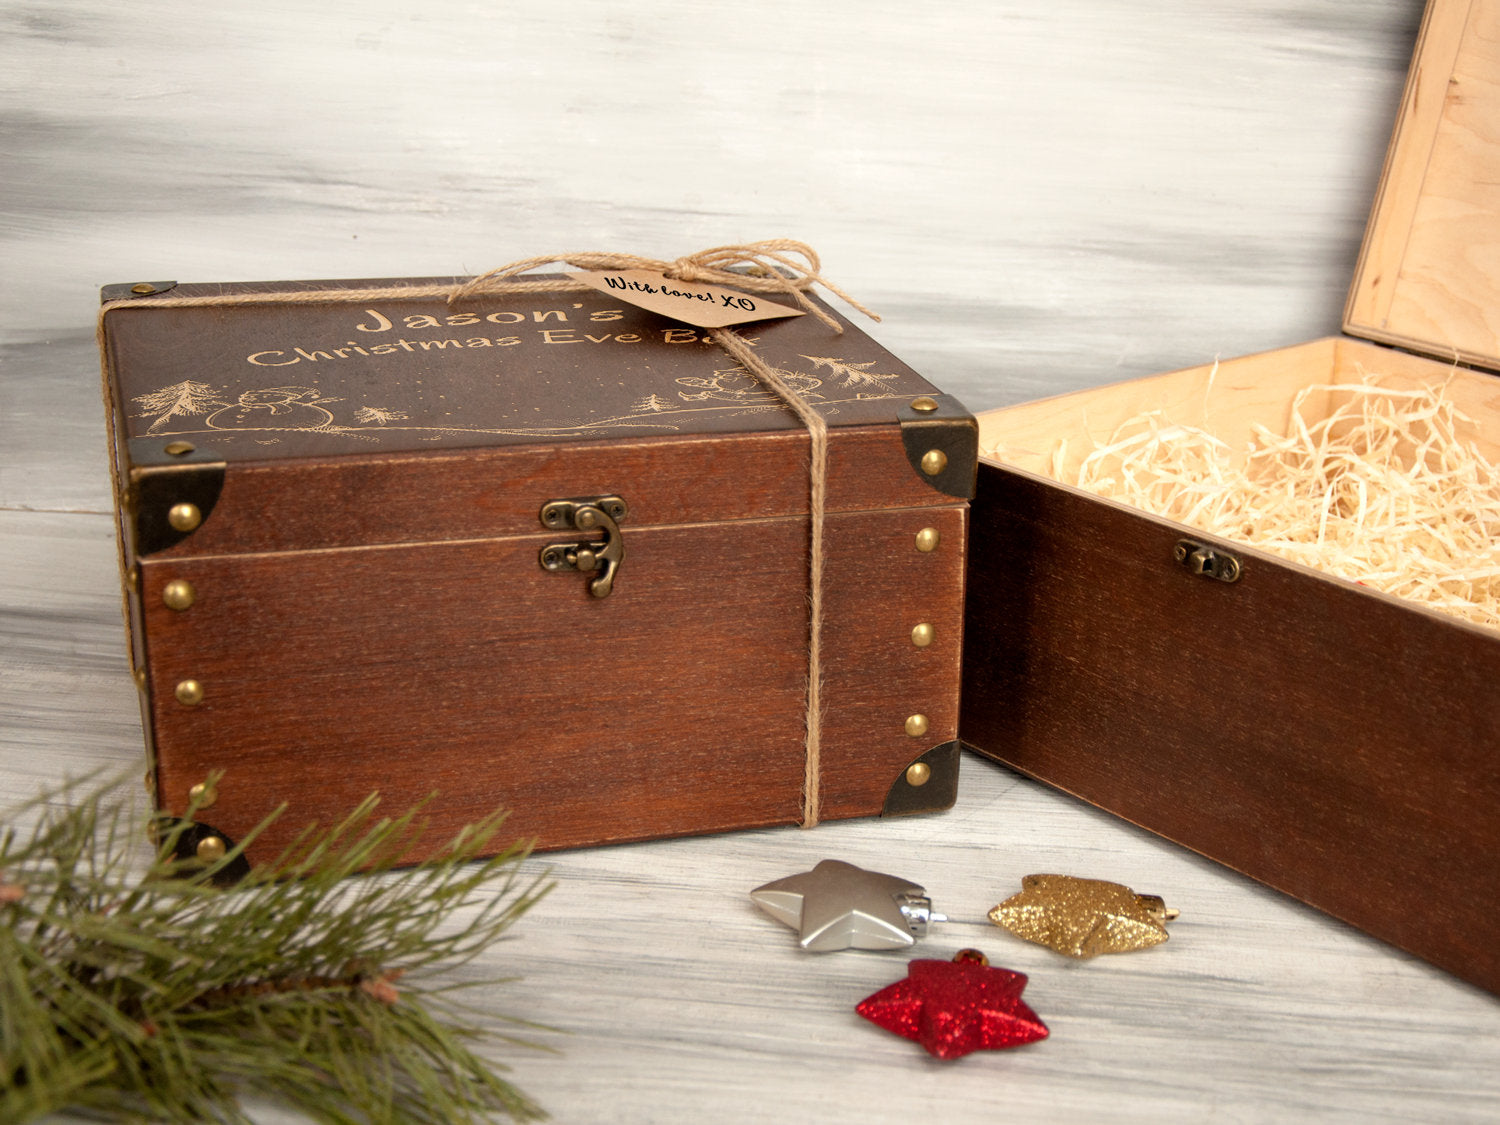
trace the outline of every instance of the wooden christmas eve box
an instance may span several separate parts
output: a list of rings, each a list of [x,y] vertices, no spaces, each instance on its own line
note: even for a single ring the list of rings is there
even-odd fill
[[[809,431],[703,331],[591,290],[306,304],[150,307],[171,298],[428,285],[430,281],[219,285],[144,283],[106,288],[104,327],[132,651],[158,807],[178,817],[211,772],[223,775],[198,818],[232,842],[283,803],[288,809],[250,853],[266,858],[309,821],[335,821],[373,791],[395,812],[431,795],[432,844],[500,805],[512,810],[509,831],[554,848],[802,822],[804,818],[804,726],[809,655]],[[967,512],[977,450],[974,418],[848,322],[839,335],[810,315],[750,324],[740,331],[829,424],[819,814],[824,819],[943,809],[954,800]]]
[[[1491,461],[1500,455],[1500,237],[1500,2],[1439,0],[1429,6],[1346,311],[1344,330],[1382,344],[1342,336],[981,415],[981,449],[1004,448],[1004,460],[982,457],[973,515],[961,730],[965,744],[1297,897],[1491,991],[1500,991],[1500,946],[1493,927],[1500,880],[1500,635],[1050,480],[1048,462],[1059,438],[1067,438],[1071,472],[1095,439],[1148,409],[1244,448],[1255,422],[1283,433],[1294,394],[1308,385],[1358,383],[1366,371],[1395,386],[1446,385],[1449,398],[1477,424],[1468,435]]]

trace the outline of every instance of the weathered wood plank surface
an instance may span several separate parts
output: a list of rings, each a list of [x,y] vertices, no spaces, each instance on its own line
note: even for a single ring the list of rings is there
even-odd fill
[[[921,13],[907,6],[842,3],[745,7],[680,3],[411,7],[384,0],[320,5],[37,5],[0,1],[0,796],[18,797],[65,773],[139,767],[138,721],[121,638],[91,318],[98,284],[139,278],[201,280],[450,274],[548,250],[619,248],[667,256],[740,239],[793,234],[818,246],[835,278],[884,314],[881,342],[978,409],[1293,342],[1334,331],[1420,15],[1415,1],[966,4]],[[652,843],[547,856],[558,890],[474,971],[521,974],[484,1001],[560,1027],[556,1054],[512,1054],[517,1080],[565,1122],[865,1120],[1040,1121],[1494,1120],[1500,1112],[1500,1002],[1284,898],[986,762],[968,760],[956,809],[944,816]],[[853,1003],[904,973],[904,958],[864,954],[804,956],[744,892],[830,856],[915,878],[953,918],[917,950],[938,957],[970,944],[1032,977],[1028,996],[1054,1035],[1027,1050],[941,1065],[855,1017]],[[1183,909],[1171,942],[1148,953],[1076,965],[994,931],[983,913],[1034,870],[1117,878]]]

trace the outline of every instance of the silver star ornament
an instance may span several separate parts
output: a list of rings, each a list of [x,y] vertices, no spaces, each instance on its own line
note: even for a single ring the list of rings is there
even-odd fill
[[[868,870],[837,860],[823,860],[814,869],[764,884],[749,893],[752,900],[768,914],[799,932],[799,945],[812,953],[852,948],[875,950],[904,949],[915,944],[931,922],[947,921],[943,915],[934,913],[924,888],[907,880]]]

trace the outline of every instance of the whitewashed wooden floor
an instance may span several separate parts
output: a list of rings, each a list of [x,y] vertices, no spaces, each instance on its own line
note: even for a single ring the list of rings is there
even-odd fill
[[[115,281],[450,274],[548,250],[616,248],[667,256],[745,238],[794,235],[821,248],[830,275],[885,314],[880,339],[977,409],[1296,341],[1334,331],[1420,13],[1412,0],[1280,0],[963,2],[929,10],[887,3],[717,5],[659,0],[502,5],[101,3],[0,4],[0,798],[23,797],[64,774],[139,763],[139,726],[121,638],[90,315],[97,285]],[[1219,867],[975,758],[951,813],[548,855],[557,891],[474,971],[520,974],[486,1001],[559,1027],[554,1054],[511,1054],[516,1080],[564,1122],[822,1121],[1500,1121],[1500,1002]],[[941,958],[968,944],[1033,977],[1026,996],[1053,1029],[1048,1042],[944,1065],[853,1015],[858,999],[904,974],[904,958],[871,954],[806,955],[745,897],[749,888],[832,856],[919,880],[953,919],[917,949]],[[993,930],[983,913],[1034,870],[1114,878],[1181,908],[1170,943],[1143,954],[1076,965]]]

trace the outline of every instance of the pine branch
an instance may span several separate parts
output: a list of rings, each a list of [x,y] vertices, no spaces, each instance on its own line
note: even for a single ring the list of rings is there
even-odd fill
[[[213,884],[259,833],[259,828],[211,866],[176,859],[173,848],[187,821],[166,830],[143,873],[131,871],[124,805],[114,786],[80,794],[76,785],[32,802],[6,819],[35,813],[37,825],[25,839],[9,828],[0,837],[0,1121],[17,1123],[66,1108],[111,1120],[246,1121],[237,1099],[252,1092],[277,1098],[330,1125],[408,1122],[420,1125],[488,1121],[495,1112],[530,1121],[544,1114],[474,1050],[478,1041],[493,1034],[451,998],[452,985],[426,978],[480,955],[549,888],[520,872],[529,846],[514,843],[487,860],[475,858],[496,848],[505,817],[498,813],[464,829],[439,856],[420,866],[395,870],[425,828],[418,809],[393,819],[376,817],[374,797],[332,828],[305,831],[286,851],[227,890]],[[71,802],[61,809],[48,806],[60,794]],[[505,1041],[536,1047],[524,1039],[502,1034]],[[512,1026],[537,1026],[502,1016]]]

